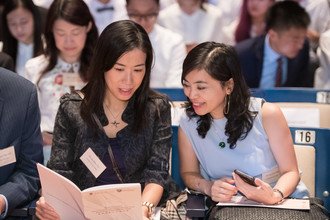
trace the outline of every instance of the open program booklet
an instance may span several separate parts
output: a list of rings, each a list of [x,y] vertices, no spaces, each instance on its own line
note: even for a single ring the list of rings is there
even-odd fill
[[[141,185],[138,183],[114,184],[92,187],[82,191],[70,180],[44,166],[38,163],[37,166],[40,178],[42,189],[42,194],[45,198],[46,202],[56,209],[62,220],[85,220],[83,219],[98,220],[110,219],[117,220],[142,220],[141,201]]]
[[[232,201],[230,202],[220,202],[216,205],[221,206],[241,206],[260,207],[266,207],[273,208],[288,209],[307,210],[311,209],[310,208],[310,203],[308,199],[284,199],[283,203],[274,205],[266,205],[250,200],[243,196],[233,196]]]

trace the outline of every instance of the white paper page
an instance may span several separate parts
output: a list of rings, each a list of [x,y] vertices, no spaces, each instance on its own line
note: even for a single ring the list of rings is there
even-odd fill
[[[319,109],[315,108],[303,108],[285,107],[281,107],[281,109],[286,119],[289,126],[290,127],[306,127],[319,128],[320,126],[320,113]]]
[[[152,217],[152,220],[160,220],[161,212],[161,208],[160,207],[156,207],[154,213]]]
[[[81,209],[82,205],[80,189],[72,182],[66,178],[61,175],[42,165],[38,163],[37,166],[40,178],[42,189],[42,194],[45,198],[46,202],[50,204],[57,212],[60,216],[62,220],[69,220],[78,219],[82,220],[85,219],[83,212]]]
[[[272,208],[289,209],[305,210],[309,210],[310,208],[310,203],[308,199],[285,199],[283,203],[275,205],[266,205],[256,202],[249,200],[245,197],[241,196],[233,196],[232,201],[233,202],[220,202],[216,205],[219,206],[239,206],[258,207],[268,207]]]
[[[94,187],[87,189],[82,192],[83,202],[85,212],[85,216],[89,219],[98,220],[105,220],[103,219],[112,220],[142,220],[142,211],[141,206],[142,202],[141,195],[141,187],[139,183],[130,183],[128,184],[116,184],[106,185]]]

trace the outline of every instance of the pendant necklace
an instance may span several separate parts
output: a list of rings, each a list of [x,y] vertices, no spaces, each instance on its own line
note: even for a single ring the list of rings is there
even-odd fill
[[[117,120],[117,118],[121,113],[120,111],[115,117],[114,115],[110,109],[107,104],[104,103],[107,109],[110,113],[114,119],[112,122],[109,123],[113,125],[117,128],[117,127],[120,123],[121,122],[117,122],[116,118]]]
[[[220,139],[220,142],[218,143],[218,147],[223,148],[227,147],[226,146],[226,142],[222,140],[225,139],[220,136],[220,131],[216,125],[214,121],[213,122],[214,130],[213,130]]]

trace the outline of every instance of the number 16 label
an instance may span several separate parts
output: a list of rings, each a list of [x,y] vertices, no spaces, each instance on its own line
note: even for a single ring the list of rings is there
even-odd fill
[[[309,130],[296,130],[295,133],[295,143],[298,144],[314,144],[315,142],[315,131]]]

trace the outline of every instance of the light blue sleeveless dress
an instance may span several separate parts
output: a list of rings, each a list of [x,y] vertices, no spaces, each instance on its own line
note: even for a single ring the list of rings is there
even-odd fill
[[[200,168],[202,176],[206,179],[211,180],[216,180],[223,177],[232,177],[232,173],[234,169],[238,169],[255,177],[263,179],[263,175],[271,170],[277,169],[277,164],[270,147],[267,136],[262,124],[262,116],[261,107],[262,99],[258,98],[251,98],[250,106],[250,110],[258,112],[253,124],[252,128],[244,140],[238,140],[237,143],[236,148],[230,150],[227,138],[224,133],[227,118],[218,119],[214,119],[209,131],[204,139],[199,136],[197,130],[197,118],[189,119],[184,113],[180,120],[180,126],[191,143],[197,157],[200,163]],[[300,181],[294,192],[289,196],[295,198],[301,198],[308,197],[309,194],[306,186]],[[266,181],[272,186],[276,185],[276,180],[271,181],[273,182]],[[219,147],[219,142],[224,142],[225,146],[224,148]]]

